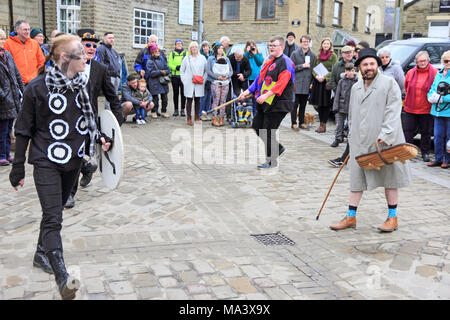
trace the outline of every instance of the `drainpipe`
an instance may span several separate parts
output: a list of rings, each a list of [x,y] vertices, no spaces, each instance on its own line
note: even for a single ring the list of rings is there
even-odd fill
[[[307,9],[307,34],[309,35],[310,19],[310,0],[308,0]]]
[[[14,21],[13,8],[13,4],[12,0],[9,0],[8,3],[9,7],[9,11],[10,27],[10,32],[14,31]]]
[[[198,41],[200,45],[201,46],[203,35],[203,0],[200,0],[199,3],[199,16],[198,37]],[[200,49],[201,51],[201,48]]]
[[[42,29],[44,36],[45,38],[46,36],[46,25],[45,8],[45,0],[41,0],[42,12]]]

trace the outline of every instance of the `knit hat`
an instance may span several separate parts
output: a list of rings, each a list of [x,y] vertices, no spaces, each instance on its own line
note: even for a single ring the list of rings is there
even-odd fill
[[[377,55],[377,51],[375,49],[371,48],[363,48],[359,53],[359,57],[357,61],[356,59],[355,65],[356,67],[365,59],[370,57],[376,59],[378,66],[380,66],[382,65],[381,60]]]
[[[292,37],[296,38],[295,33],[291,31],[289,33],[288,31],[286,38],[290,37],[288,36],[294,36]]]
[[[152,54],[159,49],[157,45],[156,44],[150,43],[148,46],[150,54]]]
[[[86,29],[81,29],[77,30],[77,34],[81,39],[82,42],[84,40],[87,41],[100,42],[99,38],[98,40],[95,34],[95,31],[92,29],[84,28]]]
[[[346,42],[346,46],[350,46],[354,48],[356,48],[357,45],[356,45],[355,41],[351,40],[350,40]]]
[[[183,41],[180,39],[176,39],[174,44],[176,45],[177,42],[181,42],[182,46],[183,45]]]
[[[41,30],[37,28],[32,28],[30,34],[31,39],[35,39],[33,38],[39,34],[43,34],[42,30]]]
[[[201,47],[204,47],[202,46],[206,45],[210,46],[209,42],[205,40],[201,43]]]
[[[224,47],[221,43],[217,41],[218,42],[215,42],[212,46],[212,50],[213,50],[215,55],[217,55],[217,51],[220,47]]]

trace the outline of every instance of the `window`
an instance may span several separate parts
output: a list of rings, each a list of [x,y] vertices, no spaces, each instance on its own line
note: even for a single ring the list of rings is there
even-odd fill
[[[333,22],[333,25],[337,25],[340,26],[342,21],[342,3],[337,1],[335,1],[334,4]]]
[[[318,0],[317,3],[317,23],[319,24],[323,24],[324,8],[323,4],[323,0]]]
[[[153,34],[158,37],[158,46],[163,48],[164,42],[164,14],[156,12],[139,9],[134,8],[134,27],[133,48],[143,48],[148,42],[148,37]]]
[[[78,29],[80,28],[81,24],[81,0],[57,0],[57,23],[58,29],[62,32],[71,34],[75,34]]]
[[[224,20],[239,20],[239,7],[240,1],[236,0],[222,0],[221,12],[221,19]]]
[[[256,18],[257,20],[264,19],[274,19],[275,17],[275,0],[256,0]]]
[[[443,45],[429,45],[424,49],[428,52],[430,59],[430,63],[433,64],[441,64],[441,57],[446,50],[447,48]]]
[[[357,31],[358,29],[358,13],[359,9],[357,7],[353,7],[352,23],[352,27],[353,31]]]
[[[370,33],[370,27],[371,19],[371,15],[370,13],[366,13],[366,17],[365,30],[366,33]]]

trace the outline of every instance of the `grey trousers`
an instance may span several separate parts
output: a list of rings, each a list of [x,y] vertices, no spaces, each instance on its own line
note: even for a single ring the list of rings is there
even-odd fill
[[[335,114],[336,129],[335,132],[335,139],[338,140],[343,141],[343,133],[345,120],[347,117],[347,115],[348,114],[339,112]]]

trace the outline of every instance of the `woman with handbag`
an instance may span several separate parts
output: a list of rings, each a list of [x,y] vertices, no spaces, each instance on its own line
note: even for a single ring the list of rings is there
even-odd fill
[[[147,63],[147,67],[148,73],[145,74],[149,90],[152,95],[155,106],[151,114],[152,118],[157,118],[160,114],[158,113],[159,105],[159,99],[158,95],[160,95],[162,104],[161,113],[164,118],[170,118],[167,112],[169,87],[168,85],[171,81],[169,76],[170,72],[166,59],[160,54],[160,50],[156,44],[150,44],[148,48],[152,56],[148,59]]]
[[[204,94],[205,81],[207,76],[206,69],[206,58],[199,53],[199,47],[197,42],[194,41],[189,44],[189,55],[181,62],[180,75],[184,88],[184,94],[186,98],[187,125],[193,126],[191,112],[193,99],[195,102],[195,121],[199,121],[200,99]]]
[[[329,87],[328,82],[330,80],[332,67],[338,61],[338,57],[333,51],[333,46],[330,38],[324,38],[321,43],[319,53],[315,58],[312,67],[312,76],[313,74],[310,102],[311,105],[317,106],[317,110],[319,114],[320,125],[316,132],[321,133],[326,132],[326,125],[331,109],[331,87]],[[314,70],[314,68],[321,64],[326,68],[328,72],[325,76],[317,74]]]

